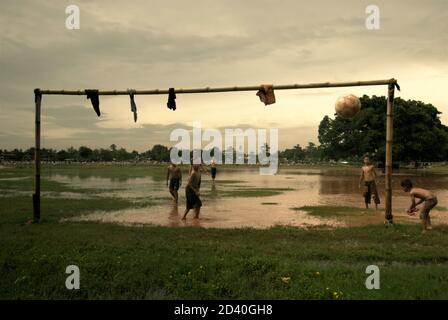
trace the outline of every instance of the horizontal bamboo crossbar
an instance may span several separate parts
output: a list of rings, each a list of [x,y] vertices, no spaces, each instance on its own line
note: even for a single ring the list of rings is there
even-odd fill
[[[393,79],[368,81],[348,82],[333,83],[329,82],[322,83],[300,84],[283,85],[273,86],[274,90],[303,89],[338,87],[366,86],[383,85],[396,84],[397,80]],[[231,92],[234,91],[251,91],[258,90],[262,87],[259,85],[253,86],[210,88],[208,87],[205,88],[181,89],[175,89],[175,94],[202,93]],[[84,90],[44,90],[38,89],[41,94],[52,95],[84,95],[86,94]],[[132,91],[136,95],[147,95],[168,94],[168,89],[154,89],[152,90],[138,90]],[[128,90],[99,90],[98,95],[129,95]]]

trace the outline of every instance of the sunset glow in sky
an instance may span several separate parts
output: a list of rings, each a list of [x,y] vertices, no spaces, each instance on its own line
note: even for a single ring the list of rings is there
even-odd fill
[[[368,30],[365,26],[365,8],[372,2],[359,0],[339,1],[206,0],[184,1],[139,0],[127,1],[56,1],[2,0],[0,14],[0,148],[29,148],[34,144],[34,88],[51,89],[159,89],[258,85],[264,83],[279,84],[369,80],[397,78],[402,89],[396,96],[431,103],[441,111],[442,122],[448,125],[448,2],[444,0],[374,1],[380,10],[381,30]],[[277,104],[265,107],[253,92],[177,95],[177,110],[173,112],[166,107],[167,96],[136,96],[139,120],[134,124],[128,97],[100,97],[102,117],[98,119],[85,96],[43,96],[42,147],[65,148],[71,146],[107,147],[113,143],[131,150],[146,150],[156,143],[170,145],[169,134],[175,127],[191,128],[193,121],[200,121],[205,128],[279,128],[279,148],[317,141],[318,124],[325,115],[333,116],[336,98],[345,93],[376,95],[385,95],[387,87],[373,87],[276,91]],[[71,4],[79,5],[81,30],[67,30],[65,8]]]

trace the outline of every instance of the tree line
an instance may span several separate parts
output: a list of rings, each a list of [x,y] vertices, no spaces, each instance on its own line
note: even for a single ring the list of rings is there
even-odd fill
[[[92,149],[86,146],[81,146],[78,148],[70,147],[67,149],[58,150],[50,148],[41,148],[41,159],[45,161],[123,161],[136,160],[144,158],[149,159],[152,151],[154,151],[154,155],[158,155],[158,150],[168,149],[165,146],[157,145],[145,152],[140,153],[137,151],[128,152],[125,148],[119,148],[113,143],[108,149],[104,148]],[[35,148],[31,148],[24,150],[20,149],[8,150],[0,150],[0,159],[12,161],[30,161],[34,159],[34,152]],[[159,161],[166,157],[163,154],[163,157],[158,156]]]
[[[385,151],[386,97],[370,96],[364,95],[361,99],[361,111],[352,119],[345,119],[336,115],[334,119],[326,115],[319,124],[318,137],[320,145],[309,142],[307,146],[303,147],[298,144],[279,152],[279,161],[295,162],[336,161],[359,161],[366,153],[375,160],[380,162],[384,159]],[[442,124],[439,117],[441,113],[432,105],[419,101],[396,98],[394,110],[394,136],[393,157],[394,161],[414,162],[433,161],[445,161],[448,157],[448,127]],[[124,148],[113,144],[108,148],[92,149],[86,146],[58,150],[41,148],[41,160],[48,161],[126,161],[151,160],[161,162],[166,162],[170,161],[171,148],[160,144],[156,145],[144,152],[133,151],[129,152]],[[0,150],[0,160],[15,161],[32,161],[34,156],[34,148],[26,149]],[[269,153],[269,146],[265,145],[265,150]]]
[[[41,161],[64,161],[83,162],[87,161],[92,162],[101,161],[105,162],[114,161],[128,161],[151,160],[159,162],[169,162],[172,148],[159,144],[155,145],[150,149],[144,152],[133,151],[129,152],[124,148],[119,148],[113,143],[108,149],[100,148],[95,150],[85,146],[77,148],[71,147],[67,149],[58,150],[50,148],[41,148]],[[299,162],[308,159],[318,160],[318,148],[315,144],[310,142],[308,146],[303,149],[298,145],[291,150],[287,149],[279,152],[279,158]],[[9,150],[11,151],[0,149],[0,160],[7,161],[32,161],[34,158],[34,148],[30,148],[25,150],[19,149]],[[214,149],[209,153],[216,158],[219,149]],[[261,151],[269,155],[269,147],[267,144]],[[232,149],[234,159],[241,155],[237,154],[236,150]],[[225,158],[225,151],[222,151],[222,161],[224,164]],[[190,159],[192,159],[194,151],[190,151]],[[247,159],[248,155],[246,152],[243,156]],[[255,157],[260,157],[260,155],[255,155]],[[181,150],[177,151],[181,154]]]

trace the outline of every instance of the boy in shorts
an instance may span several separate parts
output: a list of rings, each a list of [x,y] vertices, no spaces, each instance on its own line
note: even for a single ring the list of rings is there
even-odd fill
[[[365,165],[362,167],[361,174],[359,182],[359,188],[361,188],[361,183],[364,182],[364,190],[363,194],[366,208],[368,208],[371,201],[373,195],[375,206],[376,211],[379,203],[380,205],[380,200],[376,185],[376,173],[374,165],[371,164],[368,156],[364,156],[363,160]]]
[[[416,206],[424,202],[423,207],[420,213],[420,218],[422,222],[423,229],[422,233],[432,229],[429,213],[436,206],[438,202],[437,198],[434,193],[428,190],[421,188],[414,187],[410,179],[406,179],[401,181],[401,185],[404,191],[410,193],[411,199],[411,205],[407,212],[410,215],[415,215],[416,211],[417,211]],[[418,199],[416,202],[416,198]]]
[[[169,183],[169,191],[172,196],[175,203],[177,204],[178,202],[178,190],[182,182],[182,175],[180,167],[175,164],[176,163],[171,163],[167,170],[167,187]]]
[[[200,186],[201,180],[200,165],[194,164],[187,184],[185,189],[186,193],[186,209],[183,216],[182,220],[185,220],[187,215],[191,209],[194,209],[195,213],[194,219],[198,219],[199,217],[200,211],[202,204],[200,197]]]

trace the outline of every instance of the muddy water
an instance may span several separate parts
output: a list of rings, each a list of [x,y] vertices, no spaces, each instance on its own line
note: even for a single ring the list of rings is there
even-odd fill
[[[114,178],[98,176],[87,176],[55,174],[50,176],[49,179],[58,182],[68,185],[72,188],[87,189],[91,189],[94,194],[99,197],[115,197],[136,200],[146,199],[147,200],[163,197],[168,197],[163,182],[155,180],[152,176],[127,178]]]
[[[112,222],[135,225],[142,224],[152,224],[170,226],[194,226],[224,228],[266,228],[276,225],[286,225],[303,227],[310,226],[342,226],[372,223],[381,223],[384,219],[384,176],[380,174],[378,184],[381,201],[378,212],[373,209],[365,210],[365,215],[360,218],[325,218],[308,215],[305,211],[291,209],[305,206],[326,205],[349,206],[363,208],[362,191],[358,189],[358,170],[351,169],[324,170],[284,169],[274,176],[262,176],[258,174],[258,169],[220,170],[216,181],[213,185],[208,174],[204,174],[201,189],[203,205],[199,219],[193,219],[192,211],[185,222],[181,220],[185,206],[185,196],[183,186],[179,191],[180,197],[178,206],[173,205],[164,182],[150,176],[112,181],[110,178],[92,177],[77,178],[58,175],[51,177],[57,181],[67,183],[76,187],[91,187],[101,191],[96,196],[110,196],[134,199],[138,201],[144,199],[156,199],[155,205],[143,208],[112,211],[113,212],[92,211],[74,219],[77,220]],[[431,212],[433,224],[448,223],[448,211],[445,201],[448,195],[448,175],[434,175],[416,174],[411,171],[402,171],[393,175],[393,213],[397,220],[413,221],[418,222],[418,218],[410,218],[404,213],[409,204],[409,196],[400,189],[399,182],[405,177],[411,178],[415,184],[433,190],[439,198],[438,210]],[[257,197],[222,197],[230,191],[250,189],[253,188],[283,189],[279,195]]]

